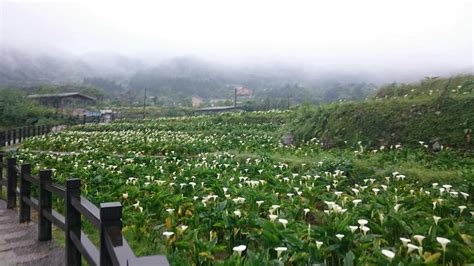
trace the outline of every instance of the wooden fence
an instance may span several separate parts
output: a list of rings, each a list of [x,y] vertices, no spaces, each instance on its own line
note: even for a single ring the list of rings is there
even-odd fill
[[[42,126],[31,126],[12,129],[0,132],[0,149],[3,147],[17,144],[21,142],[28,137],[43,135],[49,133],[54,126],[48,126],[44,125]]]
[[[80,124],[93,123],[98,123],[102,120],[100,116],[96,117],[88,117],[84,114],[81,119],[80,115],[74,116],[62,115],[58,115],[57,119],[68,119],[67,124],[66,122],[61,124],[55,125],[28,126],[2,131],[0,131],[0,151],[2,147],[13,145],[20,143],[25,139],[29,137],[47,134],[55,127],[62,125],[66,125],[67,126]]]
[[[38,241],[48,241],[52,239],[52,223],[65,233],[65,264],[69,266],[81,266],[83,257],[91,265],[124,265],[128,266],[149,265],[169,265],[165,256],[136,257],[122,234],[122,207],[120,202],[101,203],[99,209],[86,198],[81,196],[80,179],[70,179],[65,182],[65,187],[52,182],[53,171],[49,170],[41,170],[38,176],[31,175],[31,164],[17,165],[17,158],[7,158],[4,163],[4,153],[0,153],[0,193],[4,185],[6,188],[6,194],[7,208],[16,208],[18,196],[19,210],[19,223],[31,221],[31,209],[38,212]],[[98,249],[81,230],[81,216],[92,224],[100,235],[100,245]],[[52,208],[52,194],[64,200],[64,216]],[[32,196],[32,185],[38,189],[38,199]],[[6,167],[6,179],[3,178],[3,171]],[[19,179],[19,189],[17,183]]]

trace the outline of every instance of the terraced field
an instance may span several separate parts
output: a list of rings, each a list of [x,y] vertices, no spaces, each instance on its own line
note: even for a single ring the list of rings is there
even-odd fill
[[[62,182],[70,177],[81,177],[83,194],[94,202],[121,201],[124,207],[124,232],[137,255],[165,253],[172,264],[260,265],[263,261],[269,264],[300,265],[324,263],[331,265],[374,264],[464,263],[474,262],[474,206],[472,198],[474,187],[474,158],[453,150],[445,150],[435,153],[425,147],[422,139],[418,148],[405,148],[403,142],[384,147],[367,147],[366,142],[330,150],[323,149],[321,141],[314,139],[297,146],[285,146],[280,143],[280,137],[293,117],[292,111],[274,111],[164,119],[73,127],[67,131],[28,140],[18,152],[22,160],[38,163],[34,171],[46,167],[55,169],[55,181]],[[62,202],[55,200],[59,209]]]

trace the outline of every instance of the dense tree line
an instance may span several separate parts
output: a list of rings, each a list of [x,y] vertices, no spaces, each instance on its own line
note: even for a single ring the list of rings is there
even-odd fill
[[[45,123],[54,118],[54,112],[50,109],[44,107],[37,104],[33,101],[27,98],[25,93],[14,90],[6,89],[0,89],[0,129],[12,127]]]

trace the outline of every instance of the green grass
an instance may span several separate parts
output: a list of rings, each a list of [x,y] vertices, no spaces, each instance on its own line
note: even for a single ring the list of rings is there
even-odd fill
[[[293,132],[296,140],[300,143],[316,138],[320,139],[326,147],[340,146],[348,142],[353,144],[360,141],[372,147],[387,146],[398,144],[413,146],[419,146],[419,140],[430,145],[437,141],[446,147],[459,148],[465,150],[473,149],[472,141],[468,142],[466,136],[467,131],[474,129],[474,96],[458,98],[453,97],[410,100],[373,100],[365,102],[337,104],[316,108],[308,106],[302,107],[289,127],[289,131]]]

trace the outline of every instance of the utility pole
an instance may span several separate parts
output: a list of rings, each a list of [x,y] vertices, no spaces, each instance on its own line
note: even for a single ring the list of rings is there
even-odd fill
[[[143,108],[143,119],[145,119],[146,115],[146,109],[145,111],[146,105],[146,96],[147,90],[145,86],[144,93]]]
[[[237,88],[234,88],[234,107],[238,106],[237,105]]]

